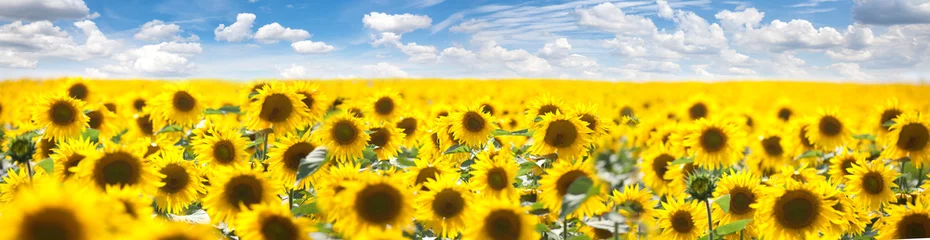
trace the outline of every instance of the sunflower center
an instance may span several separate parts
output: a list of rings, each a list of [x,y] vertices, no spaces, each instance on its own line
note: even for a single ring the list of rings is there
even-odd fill
[[[294,240],[299,239],[299,232],[297,227],[290,218],[283,217],[281,216],[273,215],[265,218],[261,223],[261,228],[260,232],[264,239]]]
[[[689,115],[691,119],[695,120],[706,117],[708,112],[707,106],[703,103],[698,102],[692,105],[689,109]]]
[[[930,132],[927,127],[922,124],[918,123],[910,123],[902,127],[900,131],[899,137],[896,143],[896,146],[907,151],[918,151],[924,149],[927,145],[930,138]]]
[[[143,156],[143,158],[147,158],[151,155],[157,153],[157,152],[162,149],[158,146],[153,144],[154,145],[151,145],[147,146],[146,152]]]
[[[644,211],[644,209],[643,205],[639,202],[631,200],[626,200],[620,205],[626,207],[625,211],[629,212],[630,215],[637,221]]]
[[[300,142],[293,145],[286,150],[284,154],[284,163],[286,168],[293,171],[297,171],[299,167],[301,161],[316,148],[311,143],[305,142]]]
[[[82,100],[86,100],[86,99],[88,95],[89,91],[86,85],[79,83],[72,85],[68,90],[69,96],[75,99]]]
[[[373,128],[371,129],[372,133],[368,135],[370,138],[368,142],[370,145],[374,145],[380,148],[383,147],[389,142],[390,136],[386,129],[382,128]]]
[[[437,113],[437,118],[447,117],[449,113],[446,111],[441,111]]]
[[[578,136],[578,132],[574,125],[569,120],[556,120],[550,123],[547,129],[544,137],[544,141],[549,145],[558,148],[566,148],[572,146]]]
[[[415,182],[415,185],[419,185],[424,183],[428,181],[430,179],[434,179],[438,176],[440,172],[439,171],[436,167],[428,167],[421,169],[417,175]],[[425,185],[424,188],[425,190]]]
[[[807,137],[806,138],[807,128],[809,126],[803,126],[800,131],[799,134],[801,141],[802,145],[807,148],[809,148],[813,147],[813,145]]]
[[[495,112],[493,107],[491,105],[487,104],[482,104],[481,106],[481,110],[482,112],[487,114],[494,115]]]
[[[885,127],[887,126],[884,125],[885,123],[894,119],[898,117],[898,116],[903,113],[899,110],[897,109],[887,109],[882,112],[880,119],[879,126],[887,131],[889,130],[890,126]]]
[[[41,153],[42,158],[46,158],[50,157],[53,152],[53,148],[54,150],[57,146],[57,144],[54,140],[47,138],[43,138],[40,143],[40,147]]]
[[[754,126],[754,122],[752,117],[747,115],[745,116],[746,118],[746,122],[745,122],[748,127],[752,128]]]
[[[119,185],[117,186],[133,185],[139,182],[142,169],[142,162],[138,159],[128,153],[122,152],[106,153],[98,162],[95,169],[94,179],[99,187],[103,188],[109,185]]]
[[[113,103],[109,102],[104,104],[105,107],[108,111],[116,113],[116,110],[117,106]]]
[[[267,96],[262,104],[261,109],[259,114],[260,118],[273,123],[278,123],[286,121],[290,116],[293,111],[293,106],[290,99],[286,95],[278,93]]]
[[[147,105],[145,100],[140,98],[138,99],[133,100],[133,108],[138,111],[142,111],[145,106]]]
[[[849,175],[850,173],[848,169],[851,168],[855,160],[851,157],[847,157],[849,158],[844,158],[841,163],[841,169],[844,175]]]
[[[484,231],[492,240],[509,240],[520,239],[521,235],[522,220],[518,214],[512,211],[504,209],[499,209],[491,212],[488,215],[484,220]]]
[[[464,128],[470,132],[478,132],[484,129],[485,125],[485,119],[479,114],[475,112],[468,112],[464,114],[463,121]]]
[[[438,148],[440,145],[440,141],[437,132],[436,134],[435,132],[430,135],[431,142]]]
[[[896,238],[902,239],[917,238],[926,238],[930,237],[930,218],[925,214],[911,214],[902,218],[897,224],[897,231]]]
[[[80,154],[75,153],[67,158],[63,174],[66,179],[70,177],[75,173],[69,170],[72,168],[78,166],[81,161],[85,158],[85,156]]]
[[[672,228],[676,231],[680,233],[688,233],[695,228],[694,222],[690,213],[686,211],[678,211],[674,213],[670,220],[672,225]]]
[[[358,132],[359,131],[353,123],[347,120],[342,120],[335,123],[332,129],[332,134],[336,142],[342,145],[347,145],[352,143],[356,140]]]
[[[664,177],[668,170],[668,167],[669,163],[674,161],[676,159],[670,155],[666,154],[662,154],[654,159],[652,164],[652,168],[653,170],[656,174],[658,178],[663,180],[665,181]]]
[[[507,186],[508,181],[507,180],[507,174],[505,170],[499,167],[495,167],[487,172],[487,178],[488,186],[495,191],[499,191],[505,189]]]
[[[260,203],[265,190],[262,185],[260,180],[253,176],[247,175],[242,175],[231,178],[230,180],[225,186],[224,191],[227,202],[231,205],[237,208],[241,205],[250,206],[250,205]]]
[[[565,196],[568,192],[570,185],[577,179],[583,177],[587,177],[586,173],[580,170],[571,170],[561,175],[558,179],[556,183],[559,196]]]
[[[120,201],[123,206],[125,213],[133,218],[138,218],[138,215],[136,210],[132,203],[126,200],[120,200]]]
[[[72,211],[55,207],[47,207],[34,213],[29,214],[24,217],[24,220],[19,227],[21,230],[20,235],[15,239],[32,240],[60,239],[65,240],[76,240],[85,239],[85,232],[82,225]]]
[[[183,112],[187,112],[193,109],[196,103],[196,99],[192,95],[185,91],[179,91],[174,93],[173,98],[173,107],[177,110]]]
[[[50,118],[55,125],[68,125],[76,121],[77,110],[68,103],[69,102],[61,101],[52,104],[49,112]]]
[[[884,190],[885,184],[881,174],[874,172],[869,172],[863,176],[862,181],[862,187],[864,191],[872,195],[880,194]]]
[[[780,143],[781,139],[779,136],[771,136],[764,139],[760,142],[767,155],[774,157],[780,157],[784,153],[784,149],[782,147]]]
[[[701,145],[704,150],[708,152],[713,153],[722,150],[725,146],[727,142],[727,138],[723,131],[717,128],[709,128],[702,133],[701,138]]]
[[[628,106],[624,106],[621,110],[620,112],[621,116],[629,117],[633,117],[634,113],[634,112],[632,108]]]
[[[169,235],[158,238],[158,240],[193,240],[195,239],[191,238],[188,236],[181,233],[176,233],[178,234]]]
[[[778,112],[777,114],[779,119],[783,120],[784,121],[789,121],[791,116],[792,116],[792,112],[791,109],[787,108],[781,108]]]
[[[451,218],[459,215],[463,210],[465,206],[465,201],[461,194],[457,191],[452,189],[445,189],[436,194],[433,200],[432,205],[432,209],[435,214],[441,217],[446,218]]]
[[[597,126],[597,121],[595,117],[589,114],[582,114],[580,118],[580,120],[585,122],[586,123],[586,127],[591,130],[595,130]]]
[[[543,116],[547,114],[554,114],[558,111],[560,111],[560,110],[557,106],[549,104],[547,104],[540,107],[537,112],[537,116]]]
[[[99,111],[92,111],[85,114],[87,115],[89,119],[88,124],[90,128],[99,130],[104,121],[103,114]]]
[[[375,111],[380,115],[387,115],[391,114],[394,110],[395,106],[393,99],[389,97],[380,97],[375,103]]]
[[[313,96],[314,95],[304,92],[300,93],[298,93],[304,97],[301,101],[308,109],[312,109],[314,101]]]
[[[416,132],[417,128],[417,123],[416,119],[408,117],[403,119],[396,124],[396,128],[402,129],[403,133],[407,136],[411,136]]]
[[[819,129],[821,133],[827,136],[835,136],[841,133],[843,128],[843,124],[835,117],[831,116],[825,116],[820,119],[819,124]]]
[[[190,181],[190,177],[187,172],[185,168],[175,163],[170,163],[172,164],[168,164],[160,170],[161,175],[162,174],[166,176],[163,180],[164,184],[165,185],[159,188],[163,192],[171,194],[179,192],[185,188]]]
[[[142,133],[148,136],[150,136],[154,134],[154,127],[149,114],[146,114],[146,115],[136,118],[136,123]]]
[[[233,162],[235,159],[235,149],[233,144],[228,140],[222,140],[214,143],[213,150],[214,158],[222,164],[227,164]]]
[[[750,205],[755,202],[755,197],[753,193],[748,189],[744,187],[737,187],[730,190],[730,196],[731,194],[730,203],[730,211],[734,214],[743,214],[747,213],[751,210]]]
[[[613,234],[611,231],[592,227],[595,237],[595,239],[609,239],[613,238]]]
[[[816,201],[816,197],[810,192],[803,190],[792,190],[784,193],[775,203],[775,219],[783,226],[790,229],[798,229],[806,227],[813,223],[816,217],[816,213],[820,211],[819,205]]]
[[[363,190],[359,192],[355,202],[355,211],[360,215],[362,219],[368,222],[378,224],[386,224],[396,219],[400,214],[404,199],[398,189],[384,183],[380,183],[374,185],[366,186]]]

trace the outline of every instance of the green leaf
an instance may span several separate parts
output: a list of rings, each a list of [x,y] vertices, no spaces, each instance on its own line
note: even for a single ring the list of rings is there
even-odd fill
[[[444,153],[445,154],[463,153],[467,153],[471,151],[470,150],[467,146],[463,145],[456,144],[447,149]]]
[[[407,167],[415,166],[416,165],[414,161],[410,158],[408,158],[405,156],[398,156],[397,159],[397,163],[402,167],[406,168]]]
[[[217,114],[241,114],[241,110],[239,106],[226,105],[216,109],[208,108],[204,110],[204,114],[206,115]]]
[[[852,138],[859,140],[864,140],[875,141],[876,139],[874,135],[868,134],[857,134],[852,136],[854,137]]]
[[[572,182],[569,186],[567,194],[563,198],[560,215],[560,219],[564,219],[578,208],[588,198],[599,190],[593,186],[593,181],[587,177],[579,177]],[[591,189],[595,190],[593,194]]]
[[[158,134],[172,132],[179,132],[182,130],[181,126],[172,124],[173,125],[168,125],[164,127],[155,134]]]
[[[128,129],[123,129],[120,133],[112,137],[110,140],[115,143],[120,143],[121,141],[122,136],[126,134],[128,131]]]
[[[672,165],[683,164],[692,163],[694,160],[694,158],[690,157],[681,157],[672,162]]]
[[[38,163],[37,166],[41,168],[48,174],[52,174],[54,171],[54,160],[51,158],[45,158]]]
[[[323,147],[318,147],[312,151],[305,157],[301,160],[297,171],[295,185],[308,176],[309,176],[316,172],[326,161],[326,157],[327,149]]]
[[[306,204],[296,207],[292,208],[291,211],[294,216],[302,216],[319,213],[320,211],[315,201],[310,203]]]
[[[258,96],[258,92],[256,91],[252,91],[248,96],[249,99],[251,99],[255,97],[257,94]]]
[[[510,132],[506,130],[500,129],[496,129],[491,132],[491,133],[493,136],[510,135]]]
[[[542,118],[541,116],[536,116],[538,117],[535,117],[533,121],[535,124],[535,122],[539,122],[543,119]]]
[[[569,240],[591,240],[591,238],[585,235],[577,235],[569,238]]]
[[[539,233],[547,233],[551,231],[551,229],[545,224],[540,224],[542,223],[535,225],[535,230]]]
[[[519,130],[511,132],[511,135],[516,136],[526,136],[528,137],[533,135],[534,131],[530,131],[529,129],[522,129],[520,130]]]
[[[520,167],[517,173],[517,176],[521,176],[526,174],[528,173],[537,167],[537,166],[534,162],[528,161],[521,164],[520,163]]]
[[[881,125],[884,126],[882,127],[889,128],[895,124],[895,121],[894,120],[890,120],[885,122]]]
[[[720,197],[715,200],[716,204],[719,205],[724,212],[724,213],[728,213],[728,212],[730,208],[730,195],[728,194]]]
[[[550,212],[549,209],[545,208],[543,204],[540,202],[536,202],[531,205],[531,210],[528,212],[531,213],[531,214],[539,216],[548,214]]]
[[[801,155],[796,159],[800,159],[816,157],[819,158],[819,157],[823,157],[823,152],[822,152],[818,150],[810,150]]]
[[[91,128],[87,128],[82,134],[82,138],[87,139],[88,139],[93,142],[98,142],[99,138],[99,130]]]
[[[744,229],[752,219],[744,219],[736,221],[735,221],[725,225],[717,227],[714,231],[715,231],[715,236],[720,235],[718,236],[723,236],[731,234],[736,233]]]

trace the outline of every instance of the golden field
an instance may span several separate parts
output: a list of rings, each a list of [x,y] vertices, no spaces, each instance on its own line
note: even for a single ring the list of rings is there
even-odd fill
[[[506,80],[458,80],[426,79],[263,81],[235,82],[212,80],[166,81],[70,79],[0,81],[0,155],[4,172],[0,186],[0,239],[482,239],[889,239],[930,237],[930,193],[926,193],[930,156],[930,108],[930,87],[921,85],[857,84],[770,81],[701,83],[626,83],[532,79]]]

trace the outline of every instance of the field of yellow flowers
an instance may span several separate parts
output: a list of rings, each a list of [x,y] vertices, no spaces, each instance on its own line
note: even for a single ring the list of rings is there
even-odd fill
[[[214,80],[165,81],[68,79],[0,81],[0,165],[3,173],[0,194],[0,240],[13,239],[491,239],[885,239],[930,237],[930,166],[930,116],[930,87],[919,85],[869,85],[802,82],[630,83],[548,80],[445,80],[426,79],[303,81],[266,80],[243,83]]]

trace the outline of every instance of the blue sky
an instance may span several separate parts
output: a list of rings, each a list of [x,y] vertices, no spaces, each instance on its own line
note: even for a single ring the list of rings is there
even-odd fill
[[[628,81],[665,80],[784,79],[881,82],[890,81],[917,82],[930,75],[930,0],[850,0],[736,1],[685,0],[633,1],[539,1],[373,0],[357,1],[185,0],[151,1],[13,0],[0,3],[0,78],[36,77],[41,78],[74,75],[113,78],[218,78],[240,80],[264,78],[351,78],[408,77],[491,78],[537,77]]]

